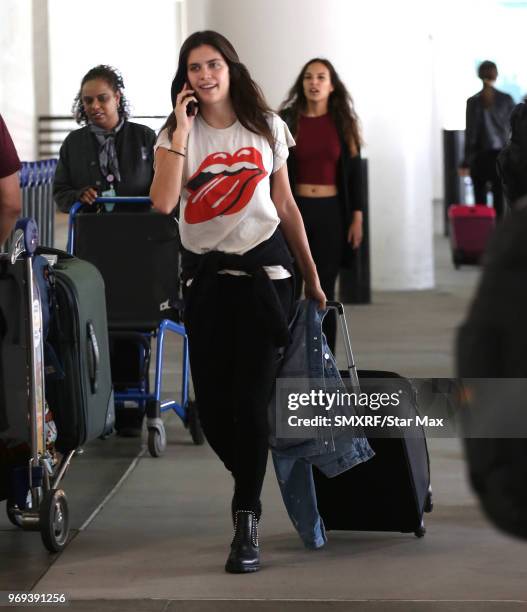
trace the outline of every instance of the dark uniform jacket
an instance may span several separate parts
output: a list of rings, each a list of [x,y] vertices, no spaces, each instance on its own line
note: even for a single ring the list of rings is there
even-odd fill
[[[63,212],[68,212],[74,202],[78,201],[81,194],[87,187],[94,187],[100,194],[111,187],[102,174],[99,165],[98,152],[99,144],[87,125],[70,133],[62,144],[53,185],[53,195],[58,208]],[[117,196],[147,196],[153,177],[153,148],[156,138],[155,132],[147,126],[126,121],[116,136],[116,148],[122,182],[113,182]]]
[[[465,156],[461,167],[469,167],[478,153],[487,150],[485,142],[485,132],[483,115],[484,107],[482,100],[482,90],[467,100],[466,111],[465,150]],[[511,113],[514,107],[514,102],[511,96],[498,90],[494,90],[494,104],[489,108],[491,121],[504,147],[509,135],[509,121]]]

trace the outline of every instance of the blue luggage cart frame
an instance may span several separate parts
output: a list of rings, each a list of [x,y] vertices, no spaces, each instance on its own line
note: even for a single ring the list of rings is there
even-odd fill
[[[164,424],[161,418],[161,414],[171,410],[175,412],[189,430],[194,444],[198,445],[203,444],[204,438],[197,412],[197,405],[189,399],[189,357],[188,338],[184,325],[169,319],[162,319],[158,324],[157,328],[147,333],[135,330],[127,330],[123,332],[116,332],[110,331],[110,335],[128,334],[129,338],[141,336],[149,336],[157,339],[156,350],[156,360],[154,380],[154,391],[150,392],[148,382],[148,372],[146,378],[146,384],[139,388],[128,388],[124,391],[114,393],[116,405],[131,401],[138,403],[138,407],[146,405],[149,453],[154,457],[159,457],[164,451],[166,447],[166,434]],[[173,399],[161,400],[162,384],[163,358],[165,337],[168,332],[181,336],[183,343],[183,358],[181,380],[182,389],[180,402]],[[75,216],[86,206],[80,202],[76,202],[69,211],[67,252],[75,256]],[[98,197],[93,204],[102,205],[129,204],[151,204],[151,200],[147,197]]]

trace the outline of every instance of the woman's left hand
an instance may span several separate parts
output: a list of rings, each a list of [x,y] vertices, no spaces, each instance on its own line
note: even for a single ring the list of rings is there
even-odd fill
[[[348,229],[347,241],[351,244],[352,248],[355,249],[359,247],[361,243],[363,238],[363,234],[362,221],[355,221],[351,223]]]
[[[322,289],[317,278],[317,281],[312,283],[305,282],[304,289],[304,294],[307,299],[312,299],[318,303],[319,310],[324,310],[326,307],[326,296]]]

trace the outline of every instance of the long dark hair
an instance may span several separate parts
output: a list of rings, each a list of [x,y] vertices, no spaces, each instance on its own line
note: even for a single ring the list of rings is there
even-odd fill
[[[313,58],[303,66],[294,84],[289,91],[286,98],[280,107],[279,111],[286,111],[290,118],[290,123],[293,127],[294,132],[297,132],[299,115],[307,109],[307,101],[304,93],[303,82],[305,73],[310,64],[321,63],[327,68],[330,74],[331,83],[334,89],[329,96],[328,105],[328,111],[334,121],[336,126],[353,152],[359,150],[363,141],[361,136],[359,120],[354,108],[353,100],[331,62],[323,58]]]
[[[82,88],[86,82],[97,79],[105,80],[114,93],[120,93],[120,99],[118,108],[118,112],[120,119],[127,119],[129,116],[129,104],[123,92],[124,86],[123,78],[118,70],[108,65],[98,65],[87,72],[82,79],[80,88],[74,100],[72,108],[72,112],[77,123],[82,124],[88,123],[88,118],[82,100]]]
[[[222,35],[214,31],[207,30],[195,32],[186,39],[182,46],[180,51],[177,70],[171,86],[171,97],[172,107],[175,107],[177,94],[182,90],[187,79],[188,57],[192,50],[203,45],[214,47],[222,56],[229,68],[230,86],[230,96],[234,112],[242,125],[251,132],[261,135],[266,138],[272,148],[274,148],[274,139],[265,115],[271,111],[260,88],[252,79],[247,69],[241,62],[232,44]],[[170,139],[177,126],[177,121],[173,111],[168,117],[162,129],[167,128]]]

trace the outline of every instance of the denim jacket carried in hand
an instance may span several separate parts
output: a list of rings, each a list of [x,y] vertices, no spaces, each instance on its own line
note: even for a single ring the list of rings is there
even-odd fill
[[[285,424],[291,413],[288,407],[288,392],[293,389],[299,392],[309,392],[313,390],[348,392],[348,390],[342,379],[334,357],[329,348],[322,330],[322,322],[326,312],[319,311],[316,303],[312,300],[303,300],[298,302],[290,327],[290,341],[282,357],[277,376],[274,393],[269,406],[269,419],[270,431],[269,444],[272,449],[289,456],[304,457],[326,454],[335,452],[337,439],[346,438],[354,444],[361,453],[368,454],[369,447],[359,428],[335,429],[330,423],[309,428],[309,435],[302,437]],[[331,410],[331,416],[348,416],[353,408],[336,405]]]
[[[277,381],[277,390],[272,399],[269,412],[271,429],[270,442],[275,470],[285,506],[294,525],[307,547],[318,548],[326,542],[324,526],[318,512],[312,470],[313,464],[328,477],[333,477],[371,458],[374,454],[366,438],[357,430],[336,433],[331,425],[314,427],[310,438],[292,438],[282,437],[276,427],[281,414],[288,410],[279,391],[280,379],[299,379],[299,385],[295,389],[305,387],[306,392],[312,386],[346,391],[334,357],[328,347],[321,327],[325,312],[319,311],[316,303],[310,299],[299,302],[291,327],[291,341],[284,353]],[[344,411],[336,407],[333,416],[350,415],[349,407]]]

